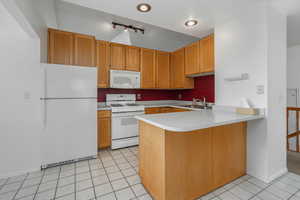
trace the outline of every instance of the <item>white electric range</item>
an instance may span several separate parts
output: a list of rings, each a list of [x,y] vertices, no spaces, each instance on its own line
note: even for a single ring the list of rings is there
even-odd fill
[[[111,106],[112,114],[112,121],[111,125],[112,135],[112,143],[111,148],[114,149],[122,148],[131,146],[138,145],[139,142],[138,137],[139,133],[138,128],[138,121],[134,117],[138,115],[144,115],[144,106],[136,104],[136,94],[106,94],[106,105]]]

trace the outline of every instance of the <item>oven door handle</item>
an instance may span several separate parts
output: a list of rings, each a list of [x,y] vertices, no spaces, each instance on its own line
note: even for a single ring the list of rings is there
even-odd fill
[[[112,117],[126,117],[139,115],[143,115],[146,113],[142,111],[143,112],[131,111],[129,112],[116,112],[112,113]]]

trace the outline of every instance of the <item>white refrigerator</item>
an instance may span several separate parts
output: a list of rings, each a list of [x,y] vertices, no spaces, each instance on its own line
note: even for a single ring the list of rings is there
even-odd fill
[[[42,168],[60,164],[63,162],[74,161],[85,158],[97,156],[97,69],[94,67],[86,67],[59,65],[47,64],[42,64],[43,84],[43,95],[41,99],[43,113],[43,124],[44,130],[42,134]]]

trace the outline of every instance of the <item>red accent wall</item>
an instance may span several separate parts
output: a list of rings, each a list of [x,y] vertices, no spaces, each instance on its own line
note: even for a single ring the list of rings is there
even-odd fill
[[[207,76],[199,77],[195,78],[195,85],[194,89],[190,90],[184,90],[180,92],[182,96],[182,100],[190,101],[194,98],[202,99],[204,96],[208,102],[215,102],[215,86],[214,84],[215,80],[214,75],[209,75],[211,76]]]
[[[210,75],[210,76],[199,77],[195,78],[195,87],[194,89],[184,90],[139,90],[141,89],[136,90],[132,89],[98,89],[98,102],[102,102],[106,101],[106,94],[141,94],[141,99],[136,99],[139,101],[144,101],[165,100],[179,100],[178,97],[180,93],[182,97],[180,100],[192,101],[192,98],[201,98],[206,97],[207,101],[212,102],[214,102],[214,98],[215,93],[214,88],[214,75]]]

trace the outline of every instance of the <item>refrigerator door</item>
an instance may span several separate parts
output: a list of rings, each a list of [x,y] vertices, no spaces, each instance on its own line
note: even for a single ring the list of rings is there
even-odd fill
[[[45,71],[45,89],[44,94],[45,98],[97,98],[97,67],[89,67],[69,66],[63,65],[43,64]]]
[[[42,136],[43,146],[42,145],[43,155],[43,165],[51,164],[80,158],[97,155],[97,122],[96,117],[97,103],[97,99],[69,99],[59,100],[55,99],[45,101],[45,130]]]

